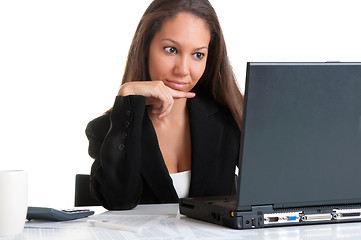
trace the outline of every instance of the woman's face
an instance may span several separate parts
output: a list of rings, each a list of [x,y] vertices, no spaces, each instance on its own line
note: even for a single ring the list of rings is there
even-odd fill
[[[151,42],[149,52],[149,73],[152,81],[162,81],[167,86],[173,89],[186,92],[190,91],[196,84],[203,74],[206,66],[208,51],[208,47],[210,40],[210,32],[208,26],[204,20],[189,13],[181,13],[172,18],[163,22],[162,27],[155,35]]]

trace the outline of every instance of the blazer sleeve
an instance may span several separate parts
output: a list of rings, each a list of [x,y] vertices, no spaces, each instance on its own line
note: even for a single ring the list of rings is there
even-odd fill
[[[138,204],[141,198],[143,185],[142,178],[140,173],[141,165],[141,144],[142,124],[145,112],[145,96],[117,96],[112,110],[107,116],[103,116],[103,119],[96,119],[90,122],[86,129],[86,134],[89,140],[89,155],[95,160],[91,169],[90,186],[91,192],[102,204],[107,209],[117,210],[132,209]]]

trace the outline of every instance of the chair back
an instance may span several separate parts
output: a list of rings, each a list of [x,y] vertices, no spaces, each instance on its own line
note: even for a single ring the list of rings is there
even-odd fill
[[[75,207],[88,206],[99,206],[101,205],[98,200],[95,199],[91,196],[90,191],[90,175],[82,174],[78,174],[76,175],[75,184],[75,201],[74,205]]]

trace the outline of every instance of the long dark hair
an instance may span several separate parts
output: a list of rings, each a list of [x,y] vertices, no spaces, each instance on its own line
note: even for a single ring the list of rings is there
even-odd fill
[[[240,129],[241,128],[243,105],[243,96],[239,89],[231,66],[227,54],[224,38],[217,15],[210,3],[206,0],[154,0],[148,7],[140,21],[137,28],[131,44],[123,77],[122,84],[133,81],[146,81],[150,80],[148,65],[148,57],[150,44],[156,32],[160,31],[163,22],[175,16],[181,12],[188,12],[204,20],[207,24],[211,33],[211,37],[208,49],[208,56],[205,71],[198,83],[196,87],[207,90],[217,102],[227,107],[231,112]]]

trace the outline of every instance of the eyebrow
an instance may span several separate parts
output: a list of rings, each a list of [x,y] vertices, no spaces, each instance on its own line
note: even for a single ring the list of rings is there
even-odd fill
[[[180,46],[181,44],[176,41],[166,38],[161,40],[164,41],[169,41],[176,45]],[[194,49],[197,51],[201,50],[202,49],[208,49],[208,47],[204,46],[205,47],[201,47]]]

